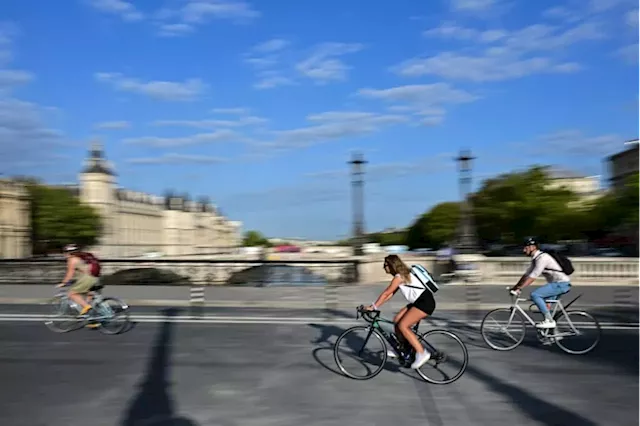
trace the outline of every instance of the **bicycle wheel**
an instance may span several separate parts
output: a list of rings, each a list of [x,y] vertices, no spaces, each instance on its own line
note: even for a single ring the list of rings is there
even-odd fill
[[[499,308],[488,312],[483,319],[481,325],[481,332],[484,342],[490,347],[495,350],[502,351],[506,351],[514,349],[521,344],[524,340],[526,332],[526,326],[525,321],[521,313],[511,308]],[[505,345],[500,344],[503,338],[505,341]]]
[[[75,328],[79,328],[84,320],[77,319],[78,313],[69,303],[68,299],[65,297],[56,297],[51,300],[51,307],[52,311],[51,313],[44,322],[47,327],[52,331],[58,333],[65,333],[71,331]]]
[[[592,351],[600,341],[601,333],[600,325],[596,319],[588,313],[583,311],[571,311],[561,315],[556,321],[555,335],[551,336],[555,338],[555,343],[564,351],[570,354],[582,355]]]
[[[468,351],[465,345],[458,336],[451,332],[446,330],[432,330],[418,336],[419,340],[422,344],[431,354],[431,358],[416,372],[426,381],[433,384],[449,384],[454,382],[460,378],[464,373],[468,364]],[[430,375],[436,376],[441,378],[434,378]]]
[[[117,298],[111,297],[107,297],[100,302],[96,308],[99,316],[96,321],[100,323],[99,330],[105,334],[113,335],[121,333],[129,324],[129,312],[128,305]]]
[[[378,331],[369,326],[355,326],[344,331],[338,338],[334,346],[334,358],[337,365],[341,372],[352,379],[361,380],[365,380],[373,378],[381,372],[387,359],[387,346],[385,340]],[[358,360],[354,362],[354,367],[347,368],[344,361],[340,359],[341,343],[345,348],[345,352],[353,352]],[[358,365],[364,369],[366,373],[363,375],[358,375],[352,372]],[[368,367],[368,363],[376,365],[373,369]],[[362,331],[362,335],[357,334]]]

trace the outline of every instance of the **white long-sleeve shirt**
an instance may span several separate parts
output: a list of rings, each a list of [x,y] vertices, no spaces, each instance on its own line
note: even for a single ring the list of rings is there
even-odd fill
[[[548,283],[557,282],[570,282],[570,277],[563,273],[561,267],[552,256],[539,250],[533,253],[531,264],[525,273],[528,277],[536,279],[542,274]]]

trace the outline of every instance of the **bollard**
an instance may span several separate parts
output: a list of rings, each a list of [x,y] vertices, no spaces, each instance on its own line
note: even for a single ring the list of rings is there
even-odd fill
[[[202,316],[204,311],[205,293],[205,286],[197,285],[199,286],[192,286],[190,289],[190,304],[191,316],[197,318]]]
[[[338,308],[338,304],[337,287],[334,282],[327,282],[324,293],[325,299],[325,318],[329,320],[334,316]]]
[[[480,285],[469,284],[468,281],[465,285],[465,289],[467,308],[467,321],[472,322],[477,318],[480,313],[478,311],[481,300],[481,289]]]

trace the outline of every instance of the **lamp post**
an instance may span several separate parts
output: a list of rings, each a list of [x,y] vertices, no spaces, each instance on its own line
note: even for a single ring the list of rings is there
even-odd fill
[[[354,255],[359,256],[363,255],[362,243],[362,239],[364,232],[364,198],[363,189],[364,183],[363,174],[364,176],[363,165],[367,163],[363,158],[362,153],[353,153],[351,161],[347,164],[351,164],[351,171],[353,223],[353,235]]]
[[[459,156],[455,159],[458,164],[459,180],[461,203],[461,212],[457,235],[456,247],[456,251],[461,254],[477,253],[479,249],[479,245],[476,237],[474,224],[469,197],[472,190],[471,162],[475,159],[472,155],[470,150],[461,150]]]

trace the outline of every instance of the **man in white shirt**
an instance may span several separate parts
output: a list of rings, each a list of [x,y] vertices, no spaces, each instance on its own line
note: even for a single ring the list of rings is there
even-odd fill
[[[552,256],[539,250],[539,245],[535,238],[530,237],[525,240],[523,251],[526,255],[532,258],[531,264],[519,281],[510,291],[519,293],[522,287],[526,287],[535,281],[541,274],[545,277],[547,284],[539,288],[531,293],[531,300],[536,304],[540,311],[544,316],[544,320],[536,325],[537,328],[556,328],[556,323],[553,319],[546,305],[545,299],[554,299],[561,295],[570,291],[571,287],[570,278],[562,270],[562,268]]]

